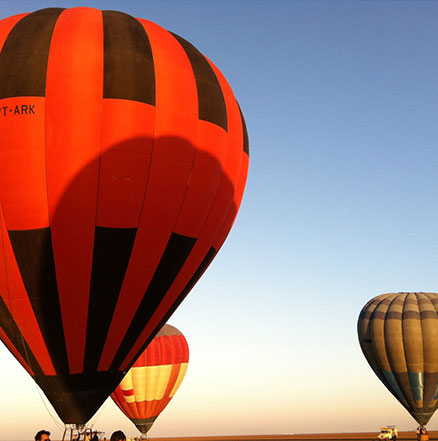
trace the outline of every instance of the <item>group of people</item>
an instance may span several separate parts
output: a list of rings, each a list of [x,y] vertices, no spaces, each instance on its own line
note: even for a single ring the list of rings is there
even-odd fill
[[[35,441],[51,441],[50,438],[50,432],[45,430],[41,430],[36,433],[35,437]],[[114,432],[111,436],[110,441],[126,441],[126,437],[124,433],[120,430]],[[98,437],[96,432],[90,433],[92,432],[85,434],[85,441],[98,441]]]
[[[96,432],[87,431],[84,435],[84,441],[99,441],[99,438]],[[73,438],[73,441],[79,441],[80,436],[79,434],[75,434]]]

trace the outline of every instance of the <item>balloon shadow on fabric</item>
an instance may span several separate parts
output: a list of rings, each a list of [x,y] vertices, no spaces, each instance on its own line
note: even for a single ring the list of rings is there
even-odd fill
[[[123,141],[101,152],[79,151],[46,153],[47,200],[50,222],[49,227],[16,231],[2,231],[3,241],[10,240],[13,257],[5,260],[5,266],[18,268],[22,281],[8,280],[8,302],[0,299],[0,325],[7,337],[2,340],[39,384],[64,424],[84,424],[89,420],[119,383],[128,369],[182,301],[211,262],[228,234],[237,213],[246,178],[245,151],[234,152],[225,145],[222,151],[212,153],[195,147],[183,138],[169,137],[152,139],[144,137]],[[24,316],[18,300],[13,298],[16,284],[23,284],[34,316]]]

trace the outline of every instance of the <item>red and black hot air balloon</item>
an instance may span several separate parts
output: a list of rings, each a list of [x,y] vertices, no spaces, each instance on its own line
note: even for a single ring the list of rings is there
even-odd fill
[[[40,386],[64,423],[82,424],[89,420],[197,281],[221,247],[233,223],[242,198],[248,167],[248,143],[244,120],[235,97],[220,71],[189,42],[149,21],[114,11],[102,11],[91,8],[49,8],[0,20],[0,338]]]
[[[186,339],[180,331],[167,323],[159,332],[136,361],[111,396],[114,401],[126,416],[131,420],[141,433],[145,436],[159,415],[170,401],[181,384],[187,370],[189,357],[189,351]]]

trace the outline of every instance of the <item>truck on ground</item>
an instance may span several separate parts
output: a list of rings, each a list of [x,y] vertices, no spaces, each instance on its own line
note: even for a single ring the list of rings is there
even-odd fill
[[[397,427],[395,426],[384,426],[386,427],[381,427],[380,432],[377,438],[381,441],[393,441],[397,440],[398,434]]]

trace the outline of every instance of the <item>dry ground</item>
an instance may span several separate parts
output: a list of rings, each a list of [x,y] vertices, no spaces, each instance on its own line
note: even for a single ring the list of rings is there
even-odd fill
[[[378,431],[374,432],[352,433],[329,433],[307,434],[263,435],[233,436],[210,436],[188,437],[158,438],[150,438],[150,441],[261,441],[265,440],[270,441],[277,441],[290,440],[297,441],[301,440],[308,441],[338,441],[376,441],[377,439]],[[408,440],[416,440],[416,434],[414,430],[409,432],[399,432],[399,441]],[[429,431],[430,440],[438,440],[438,431]]]

